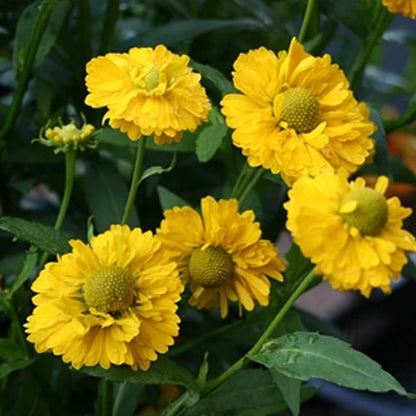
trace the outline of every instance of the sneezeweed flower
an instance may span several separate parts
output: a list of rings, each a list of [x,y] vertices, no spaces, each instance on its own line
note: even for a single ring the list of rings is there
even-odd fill
[[[40,137],[33,140],[34,142],[38,142],[48,147],[53,147],[55,153],[72,151],[73,150],[84,150],[87,148],[96,148],[98,142],[96,138],[97,137],[97,133],[93,125],[86,123],[85,119],[83,119],[84,123],[80,128],[77,127],[75,121],[71,120],[69,123],[64,125],[61,121],[59,125],[52,128],[48,126],[41,130]]]
[[[370,137],[375,130],[374,124],[369,121],[369,111],[364,103],[358,103],[355,99],[344,74],[336,64],[331,64],[331,57],[327,54],[322,57],[315,57],[305,52],[304,47],[293,38],[288,51],[280,51],[277,56],[274,52],[263,47],[240,54],[234,64],[233,80],[235,86],[241,93],[234,93],[226,95],[221,102],[227,125],[235,130],[232,135],[233,144],[240,148],[252,167],[262,166],[275,174],[280,173],[288,185],[301,176],[314,176],[320,172],[333,172],[342,168],[350,172],[355,171],[371,154],[375,143]]]
[[[29,341],[33,343],[38,353],[51,352],[62,357],[63,361],[78,369],[82,367],[99,365],[107,370],[112,365],[126,364],[135,369],[147,370],[158,354],[165,353],[178,334],[177,302],[183,289],[176,267],[151,231],[143,232],[139,228],[131,229],[127,226],[114,225],[107,231],[92,238],[89,245],[79,240],[71,240],[72,252],[59,257],[57,261],[48,263],[34,282],[31,288],[37,293],[33,298],[35,309],[25,325]]]
[[[388,179],[383,176],[379,177],[374,188],[367,187],[362,177],[348,183],[346,173],[338,174],[319,174],[314,178],[306,177],[300,178],[289,192],[289,201],[284,205],[288,213],[287,228],[302,251],[316,266],[315,271],[330,283],[333,288],[341,290],[358,290],[367,298],[371,293],[373,288],[379,288],[386,293],[390,293],[390,278],[397,280],[402,268],[407,261],[405,251],[416,251],[415,237],[402,228],[403,220],[411,214],[411,209],[402,207],[397,197],[386,199],[384,193],[388,185]]]
[[[102,121],[108,120],[111,127],[126,133],[131,140],[136,141],[143,135],[147,136],[153,134],[155,143],[160,144],[180,141],[184,131],[188,130],[194,132],[201,122],[207,120],[210,104],[204,88],[200,84],[201,76],[193,71],[188,65],[190,58],[185,55],[177,55],[171,52],[163,45],[159,45],[155,48],[131,48],[128,53],[111,53],[94,58],[86,66],[86,83],[89,93],[85,100],[86,104],[94,108],[107,107],[107,111]]]
[[[164,212],[164,219],[156,233],[167,249],[173,253],[173,258],[178,264],[183,284],[190,282],[191,295],[189,302],[199,309],[219,306],[223,319],[228,315],[228,301],[237,302],[241,313],[241,308],[252,311],[256,302],[263,306],[269,305],[270,283],[268,277],[279,281],[283,280],[281,273],[284,268],[284,261],[278,257],[279,250],[269,241],[262,239],[259,223],[255,222],[254,213],[250,210],[239,213],[237,199],[216,201],[212,196],[201,199],[201,214],[189,207],[175,207]]]
[[[390,12],[395,13],[399,13],[407,17],[414,19],[416,18],[416,0],[382,0],[383,5],[387,7]]]

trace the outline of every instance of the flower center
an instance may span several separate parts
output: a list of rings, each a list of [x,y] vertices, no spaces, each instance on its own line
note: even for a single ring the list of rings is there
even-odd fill
[[[159,71],[155,70],[151,70],[145,75],[143,79],[145,83],[145,88],[147,91],[151,91],[155,89],[156,89],[157,85],[158,87],[160,75]]]
[[[284,100],[281,112],[280,120],[286,122],[290,128],[292,128],[299,133],[306,133],[312,131],[319,123],[320,108],[318,100],[310,90],[302,87],[294,87],[296,88],[291,88],[284,92]]]
[[[70,144],[74,144],[78,142],[82,143],[87,141],[91,137],[94,132],[95,128],[89,124],[85,124],[81,129],[77,128],[73,122],[62,127],[56,126],[52,129],[53,128],[48,128],[45,133],[45,137],[53,142],[59,146]]]
[[[204,250],[197,248],[193,249],[189,263],[189,272],[193,281],[205,288],[220,288],[228,279],[232,277],[234,270],[234,264],[230,255],[220,246],[218,247],[208,247]]]
[[[358,188],[345,195],[340,202],[339,213],[342,219],[348,224],[355,227],[360,231],[361,235],[376,235],[382,230],[388,219],[388,207],[384,196],[376,190],[369,188]]]
[[[85,301],[89,307],[93,307],[102,312],[114,312],[126,309],[132,304],[134,296],[134,281],[128,272],[119,266],[113,265],[114,266],[103,267],[98,269],[86,279],[84,287],[84,297]]]

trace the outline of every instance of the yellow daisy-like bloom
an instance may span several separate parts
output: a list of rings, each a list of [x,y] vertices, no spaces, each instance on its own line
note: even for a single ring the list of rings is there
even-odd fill
[[[414,0],[382,0],[383,5],[387,7],[390,12],[395,13],[399,13],[407,17],[414,19],[416,18],[416,1]]]
[[[25,325],[29,341],[33,343],[38,353],[49,352],[62,356],[63,361],[78,369],[82,367],[99,365],[107,370],[112,365],[126,364],[135,369],[147,370],[151,362],[157,359],[157,354],[166,352],[178,334],[179,317],[176,313],[177,306],[183,287],[178,276],[176,265],[162,247],[160,241],[149,231],[143,232],[138,228],[130,230],[129,226],[113,225],[110,230],[92,238],[89,246],[78,240],[71,240],[72,252],[59,257],[57,261],[48,263],[33,284],[32,289],[37,293],[32,300],[36,306]]]
[[[165,217],[156,233],[168,250],[173,253],[174,259],[178,264],[184,285],[189,281],[192,294],[189,303],[200,309],[220,306],[221,316],[226,317],[228,313],[228,300],[236,302],[247,310],[252,311],[256,302],[263,306],[269,305],[270,282],[267,276],[280,281],[284,279],[280,273],[284,268],[284,261],[278,257],[279,250],[269,241],[262,239],[259,223],[254,222],[254,212],[249,210],[239,214],[237,199],[217,201],[209,195],[201,200],[201,215],[189,207],[175,207],[164,212]]]
[[[384,193],[388,185],[388,179],[383,176],[378,178],[374,189],[366,186],[365,180],[360,178],[348,183],[345,172],[339,175],[331,174],[320,174],[314,178],[306,177],[300,178],[289,192],[289,201],[284,205],[288,212],[287,228],[302,251],[316,266],[315,271],[330,283],[333,288],[341,290],[359,290],[366,298],[370,295],[373,288],[379,288],[386,293],[390,293],[390,278],[397,280],[402,268],[407,262],[406,251],[416,251],[415,238],[408,232],[402,229],[403,219],[411,214],[411,209],[402,207],[397,197],[386,199]]]
[[[275,53],[263,47],[240,55],[235,62],[233,75],[234,85],[242,94],[235,93],[226,95],[221,102],[228,126],[236,130],[232,134],[233,144],[242,149],[242,153],[248,157],[248,162],[252,167],[262,166],[276,174],[280,173],[288,185],[301,176],[314,176],[320,172],[333,172],[342,168],[351,173],[366,161],[374,146],[374,141],[369,137],[375,130],[375,125],[369,121],[369,111],[365,104],[356,101],[344,74],[336,64],[331,64],[331,57],[327,54],[322,57],[315,57],[305,52],[303,46],[293,39],[288,50]]]
[[[184,130],[195,131],[202,121],[206,121],[210,107],[209,101],[204,88],[200,84],[201,76],[193,71],[188,65],[190,58],[185,55],[177,55],[172,53],[164,45],[159,45],[155,48],[131,48],[128,53],[111,53],[94,58],[86,66],[86,85],[89,92],[85,100],[86,104],[95,108],[108,107],[103,121],[108,119],[111,127],[117,128],[126,133],[131,140],[136,141],[143,135],[154,135],[154,139],[157,144],[161,144],[180,141]]]

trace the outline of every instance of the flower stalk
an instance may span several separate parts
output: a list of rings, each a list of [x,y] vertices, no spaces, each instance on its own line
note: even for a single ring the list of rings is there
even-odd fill
[[[128,224],[134,204],[137,191],[138,187],[140,183],[142,168],[147,137],[143,136],[138,143],[136,157],[133,172],[132,179],[127,201],[122,219],[121,224]]]

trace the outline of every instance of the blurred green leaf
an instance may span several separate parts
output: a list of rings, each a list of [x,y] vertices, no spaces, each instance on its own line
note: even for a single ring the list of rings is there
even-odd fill
[[[314,378],[322,379],[346,387],[361,390],[367,390],[375,392],[381,392],[394,391],[401,395],[407,395],[406,391],[394,377],[382,369],[380,365],[365,355],[353,349],[346,343],[336,338],[307,332],[295,332],[265,343],[260,352],[249,357],[253,361],[257,362],[293,378],[304,381]]]
[[[390,155],[389,159],[391,168],[392,176],[393,180],[398,182],[402,182],[416,185],[416,176],[411,169],[407,167],[400,158],[396,156]]]
[[[1,363],[0,364],[0,379],[2,379],[10,374],[15,371],[21,370],[30,365],[34,362],[34,359],[11,359],[5,362]]]
[[[40,12],[40,1],[36,1],[29,4],[20,16],[16,29],[13,62],[15,73],[20,74],[24,64],[28,50],[27,50],[30,40],[33,35],[33,31]],[[48,25],[42,37],[42,40],[37,51],[33,67],[35,69],[39,67],[56,42],[58,36],[62,26],[65,22],[67,14],[70,8],[70,2],[67,0],[60,0],[55,6],[51,14]]]
[[[30,276],[34,270],[36,266],[38,258],[38,250],[33,247],[31,247],[24,260],[22,269],[15,279],[13,281],[6,296],[10,299],[14,294],[24,283]]]
[[[113,405],[112,416],[131,416],[135,415],[138,403],[141,395],[145,388],[144,384],[136,383],[131,383],[123,382],[116,386],[115,396]]]
[[[187,206],[191,206],[191,204],[179,196],[170,191],[162,186],[158,186],[157,191],[159,198],[160,203],[162,210],[165,210],[170,209],[176,206],[179,207]]]
[[[240,370],[217,388],[197,403],[191,410],[186,413],[186,416],[198,416],[210,412],[221,412],[234,411],[244,409],[255,409],[259,407],[270,406],[279,406],[282,411],[286,406],[280,393],[273,381],[270,372],[260,369],[249,369],[245,370]]]
[[[216,88],[223,94],[226,94],[236,92],[236,91],[232,83],[225,76],[222,72],[211,66],[192,61],[191,60],[190,66],[202,75],[203,78],[207,80]]]
[[[110,225],[118,223],[121,221],[128,195],[128,188],[121,176],[116,166],[112,161],[102,158],[91,162],[85,177],[85,198],[93,216],[97,232],[102,232],[108,229]],[[130,225],[135,226],[139,224],[137,212],[133,209],[130,219]]]
[[[39,248],[40,250],[45,251],[51,254],[63,254],[70,251],[70,247],[68,243],[68,239],[60,232],[51,227],[38,223],[19,218],[5,216],[5,217],[0,218],[0,229],[9,232],[18,238],[29,242]]]
[[[214,125],[210,125],[202,129],[202,130],[198,136],[196,143],[196,154],[199,162],[206,162],[210,160],[214,155],[220,146],[228,130],[227,126],[220,124],[216,124]]]
[[[252,30],[257,31],[265,30],[265,26],[257,20],[248,18],[237,18],[228,20],[210,19],[196,19],[178,20],[158,27],[148,32],[143,39],[143,43],[151,46],[155,46],[159,44],[163,44],[169,47],[183,47],[184,43],[208,32],[221,30],[248,31]]]
[[[294,416],[298,416],[300,409],[300,402],[301,382],[298,380],[287,376],[273,369],[271,369],[272,378],[279,390],[282,394],[284,400],[291,412]]]
[[[320,0],[320,9],[330,18],[343,25],[362,38],[365,38],[368,34],[367,26],[360,6],[360,0]]]
[[[373,109],[371,109],[370,119],[376,124],[377,128],[376,132],[372,135],[375,140],[375,149],[374,162],[379,170],[379,174],[385,175],[391,178],[392,176],[391,169],[389,161],[389,153],[388,155],[386,136],[383,125],[382,121],[378,113]]]
[[[127,366],[113,366],[106,370],[99,366],[93,367],[84,367],[81,371],[86,374],[97,377],[106,379],[115,382],[139,383],[146,384],[166,384],[181,385],[192,391],[197,389],[196,381],[188,371],[176,364],[168,358],[162,356],[152,363],[148,371],[134,370]]]

